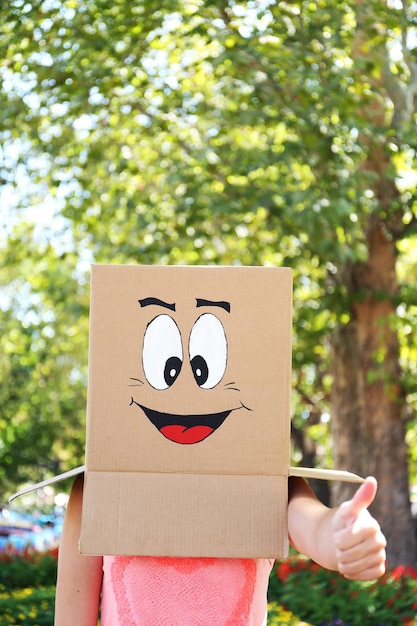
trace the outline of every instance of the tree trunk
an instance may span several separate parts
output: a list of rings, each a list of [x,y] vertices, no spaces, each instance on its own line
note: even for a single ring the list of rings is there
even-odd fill
[[[363,476],[373,475],[378,479],[379,491],[371,511],[380,523],[388,541],[387,555],[389,566],[416,563],[416,540],[410,505],[405,437],[405,400],[401,390],[400,381],[399,348],[395,322],[396,316],[394,297],[397,291],[395,267],[395,242],[387,233],[381,220],[373,215],[368,230],[369,260],[365,263],[356,265],[351,269],[352,299],[351,321],[345,326],[338,329],[333,338],[333,356],[332,425],[334,440],[335,467],[352,470]],[[338,503],[352,496],[354,488],[346,483],[336,483],[333,490],[334,502]]]
[[[390,61],[383,29],[379,29],[379,42],[369,47],[366,35],[366,25],[372,17],[373,7],[362,0],[356,0],[357,33],[353,56],[357,69],[357,82],[364,81],[361,67],[374,67],[365,80],[380,97],[371,99],[361,115],[369,121],[368,131],[359,138],[367,154],[362,173],[370,174],[366,186],[372,189],[375,201],[375,210],[369,216],[365,234],[368,256],[367,262],[355,264],[342,270],[350,297],[350,322],[335,333],[332,341],[333,355],[332,425],[334,440],[335,466],[350,469],[364,476],[373,474],[379,482],[379,490],[372,511],[379,521],[388,541],[387,553],[389,566],[417,563],[417,544],[409,497],[407,450],[405,439],[406,400],[402,391],[395,298],[398,292],[396,269],[396,240],[401,237],[403,226],[403,212],[399,193],[392,175],[386,132],[388,124],[394,138],[403,123],[412,121],[413,107],[408,104],[417,82],[417,68],[410,65],[410,78],[407,86],[401,85],[390,71]],[[350,497],[353,491],[352,486],[335,484],[333,494],[336,503]],[[386,107],[387,96],[391,96],[394,112],[392,119]],[[408,58],[403,31],[404,56]]]

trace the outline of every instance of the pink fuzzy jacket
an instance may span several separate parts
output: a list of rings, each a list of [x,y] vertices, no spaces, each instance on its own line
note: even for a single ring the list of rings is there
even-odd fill
[[[108,556],[103,558],[103,576],[101,626],[263,626],[266,622],[267,601],[266,597],[269,575],[274,561],[266,559],[168,558],[140,557],[116,557]]]

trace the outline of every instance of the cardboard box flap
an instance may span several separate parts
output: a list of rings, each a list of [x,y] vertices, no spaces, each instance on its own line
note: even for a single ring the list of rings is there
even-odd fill
[[[358,475],[355,474],[348,471],[340,470],[331,470],[315,468],[297,467],[290,466],[289,471],[289,476],[300,477],[308,479],[315,479],[337,481],[359,483],[363,483],[364,479]]]
[[[87,472],[85,485],[80,550],[82,554],[134,555],[168,557],[274,558],[287,555],[288,550],[287,499],[288,478],[284,476],[262,476],[170,474],[151,473],[143,474],[123,472]]]
[[[64,480],[70,478],[77,476],[85,471],[85,465],[74,468],[73,469],[50,478],[30,486],[26,487],[9,497],[8,502],[12,502],[16,498],[31,492],[42,488],[47,486]]]
[[[363,478],[351,472],[340,470],[331,470],[314,468],[298,467],[291,466],[289,469],[289,476],[296,476],[309,479],[309,478],[325,480],[334,480],[358,483],[364,482]],[[30,486],[26,487],[10,496],[8,500],[9,504],[16,498],[49,485],[71,478],[75,477],[85,471],[85,465],[83,465]]]

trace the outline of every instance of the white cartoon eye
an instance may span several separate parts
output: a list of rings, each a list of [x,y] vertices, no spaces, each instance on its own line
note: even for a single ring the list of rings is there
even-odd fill
[[[160,315],[152,320],[147,327],[144,337],[143,344],[142,360],[145,377],[151,386],[159,390],[163,390],[168,388],[173,385],[181,370],[183,361],[183,354],[181,336],[178,327],[173,319],[168,315]]]
[[[193,374],[198,386],[204,389],[211,389],[217,385],[223,377],[226,369],[227,359],[227,341],[223,326],[219,319],[212,314],[203,314],[196,322],[193,327],[190,335],[189,344],[189,353]]]

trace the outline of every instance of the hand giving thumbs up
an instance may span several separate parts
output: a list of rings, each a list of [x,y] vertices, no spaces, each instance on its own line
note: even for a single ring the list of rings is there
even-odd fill
[[[345,502],[336,510],[332,522],[333,537],[336,550],[337,567],[340,573],[347,578],[361,580],[369,580],[380,577],[384,572],[386,556],[385,551],[386,541],[378,523],[370,514],[367,509],[372,503],[376,495],[377,483],[373,477],[368,477],[359,488],[351,500]]]

